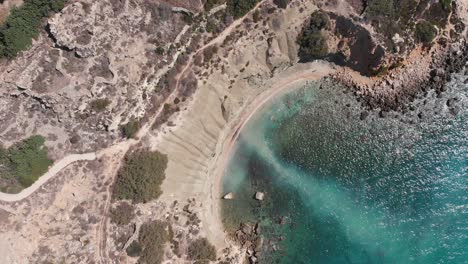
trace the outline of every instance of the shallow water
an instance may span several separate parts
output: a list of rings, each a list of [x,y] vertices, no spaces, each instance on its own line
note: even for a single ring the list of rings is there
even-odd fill
[[[359,120],[360,109],[355,99],[344,93],[342,88],[328,82],[314,83],[276,99],[258,113],[241,132],[237,145],[223,179],[224,191],[236,193],[236,200],[222,202],[226,227],[234,229],[242,222],[260,222],[265,240],[261,256],[262,263],[468,263],[468,135],[467,86],[461,83],[462,78],[452,84],[447,94],[457,94],[460,110],[457,116],[451,115],[442,99],[430,99],[425,107],[431,110],[428,118],[409,124],[396,118],[383,119],[372,115],[364,121]],[[266,192],[266,199],[260,203],[252,198],[256,191]],[[435,106],[437,114],[432,112]]]

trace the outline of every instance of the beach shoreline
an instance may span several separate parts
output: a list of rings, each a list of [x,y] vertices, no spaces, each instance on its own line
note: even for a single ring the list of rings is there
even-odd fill
[[[209,170],[209,181],[214,183],[210,191],[211,197],[211,204],[205,205],[209,208],[213,208],[216,213],[213,217],[207,217],[206,221],[210,227],[216,227],[223,232],[213,232],[211,240],[219,247],[223,247],[230,243],[229,239],[225,234],[225,229],[222,221],[221,204],[223,195],[222,182],[225,170],[233,153],[233,149],[240,133],[247,123],[258,113],[267,106],[275,98],[296,89],[304,87],[310,81],[317,81],[335,72],[334,68],[331,64],[324,62],[315,62],[305,65],[298,65],[287,70],[270,80],[270,83],[274,84],[272,87],[256,95],[241,109],[233,120],[226,127],[224,131],[220,136],[215,157]]]

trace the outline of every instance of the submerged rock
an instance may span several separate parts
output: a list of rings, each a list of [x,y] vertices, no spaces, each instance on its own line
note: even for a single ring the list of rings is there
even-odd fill
[[[263,201],[264,199],[265,194],[262,192],[256,192],[255,197],[255,199],[259,201]]]

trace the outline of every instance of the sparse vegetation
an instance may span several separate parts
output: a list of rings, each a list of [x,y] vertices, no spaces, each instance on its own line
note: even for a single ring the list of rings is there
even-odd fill
[[[164,55],[165,51],[166,50],[162,47],[158,47],[157,49],[156,47],[155,53],[159,55]]]
[[[209,263],[210,260],[215,262],[216,258],[216,250],[214,246],[209,242],[207,238],[199,238],[191,243],[188,248],[188,255],[189,259],[196,261],[196,263]]]
[[[113,194],[116,199],[127,200],[131,200],[136,203],[145,202],[158,198],[162,193],[160,186],[165,178],[165,172],[168,160],[167,156],[157,151],[140,151],[127,154],[125,159],[125,163],[119,171],[117,177],[114,187]]]
[[[253,14],[252,17],[254,23],[257,23],[261,20],[260,13],[257,9]]]
[[[207,22],[206,27],[206,32],[212,33],[216,31],[217,29],[217,25],[215,20],[211,19],[210,18]]]
[[[41,23],[41,19],[47,16],[52,12],[58,12],[63,8],[65,0],[25,0],[22,6],[12,9],[4,24],[0,28],[0,57],[14,58],[18,52],[25,50],[31,45],[33,38],[37,37],[39,33],[38,29]]]
[[[329,18],[327,14],[321,11],[317,11],[313,13],[308,26],[304,28],[302,33],[299,36],[297,41],[300,47],[299,51],[299,55],[301,59],[306,61],[325,57],[328,53],[328,47],[327,42],[322,30],[328,26],[329,22]]]
[[[127,123],[121,126],[121,130],[124,137],[128,138],[132,138],[136,136],[137,133],[140,128],[140,121],[135,119],[132,119]]]
[[[138,263],[144,264],[143,263],[147,264],[151,263],[153,264],[157,264],[161,263],[163,259],[164,249],[165,246],[168,241],[172,240],[172,233],[169,224],[157,220],[152,222],[143,224],[140,229],[139,234],[139,244],[141,247],[141,253]]]
[[[416,25],[415,36],[418,41],[424,43],[430,43],[433,41],[437,34],[437,30],[436,29],[431,23],[426,21],[421,21],[423,22],[420,22]]]
[[[212,8],[225,2],[225,0],[206,0],[205,5],[204,3],[204,7],[205,11],[210,11]]]
[[[110,100],[105,98],[100,98],[102,99],[96,99],[90,102],[90,105],[91,109],[97,112],[101,112],[104,111],[111,102]]]
[[[41,136],[33,136],[12,146],[8,149],[0,148],[0,177],[3,179],[7,179],[18,182],[21,187],[25,188],[31,185],[43,174],[47,171],[52,162],[47,155],[47,149],[44,145],[45,139]],[[8,187],[3,186],[6,191]]]
[[[236,18],[242,17],[246,14],[257,4],[258,0],[227,0],[227,9],[230,14]]]
[[[118,225],[128,225],[134,217],[135,216],[134,209],[132,205],[126,202],[122,202],[110,211],[111,216],[111,220],[112,222],[117,224]]]

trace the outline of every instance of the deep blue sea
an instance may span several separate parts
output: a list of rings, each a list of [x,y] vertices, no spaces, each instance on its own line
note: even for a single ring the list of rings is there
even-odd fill
[[[224,192],[234,192],[235,200],[224,200],[222,206],[225,225],[232,230],[242,222],[259,223],[264,241],[260,259],[262,263],[344,263],[468,263],[468,85],[464,84],[465,76],[458,76],[453,80],[443,98],[437,98],[431,94],[415,103],[416,110],[405,117],[398,117],[380,118],[374,113],[362,122],[359,118],[362,109],[356,99],[342,88],[328,81],[316,82],[277,98],[257,113],[242,130],[223,180]],[[457,115],[453,115],[446,103],[447,98],[456,98]],[[265,200],[261,202],[252,199],[256,191],[265,192]],[[423,119],[416,117],[419,111],[424,112]]]

